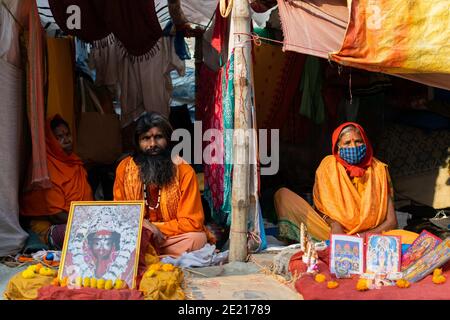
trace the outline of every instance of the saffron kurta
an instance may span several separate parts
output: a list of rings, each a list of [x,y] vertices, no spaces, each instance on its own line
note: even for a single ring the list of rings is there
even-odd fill
[[[204,216],[198,184],[195,172],[190,165],[179,159],[176,164],[177,172],[174,180],[170,185],[162,187],[160,206],[157,210],[150,210],[147,206],[145,215],[165,236],[170,237],[191,232],[202,232],[206,231],[204,225]],[[139,168],[131,157],[126,157],[119,165],[116,172],[116,178],[114,186],[114,201],[144,200],[143,187],[139,173]],[[154,191],[150,193],[154,196]]]

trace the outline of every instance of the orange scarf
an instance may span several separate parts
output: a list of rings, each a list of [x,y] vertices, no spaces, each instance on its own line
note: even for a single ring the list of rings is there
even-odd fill
[[[358,188],[360,192],[356,188],[343,165],[339,163],[335,156],[330,155],[324,158],[316,172],[315,184],[313,189],[314,203],[317,210],[325,214],[342,225],[348,234],[352,234],[374,228],[382,223],[386,219],[389,193],[387,166],[383,163],[372,157],[371,165],[366,168],[364,175],[360,178],[358,182],[364,185],[364,188]]]
[[[24,194],[21,203],[21,214],[28,216],[39,216],[55,214],[64,211],[69,213],[71,201],[89,201],[93,200],[91,188],[87,180],[87,174],[82,161],[75,153],[68,155],[64,152],[54,135],[50,126],[51,118],[46,121],[46,144],[47,162],[50,178],[52,185],[51,189],[37,190],[33,190]]]

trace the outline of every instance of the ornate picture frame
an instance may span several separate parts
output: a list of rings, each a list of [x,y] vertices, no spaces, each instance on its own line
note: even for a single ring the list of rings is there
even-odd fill
[[[144,201],[77,201],[71,203],[58,275],[59,280],[68,277],[69,283],[74,284],[77,277],[111,280],[121,279],[126,282],[129,288],[135,288],[139,259],[139,253],[144,212]]]

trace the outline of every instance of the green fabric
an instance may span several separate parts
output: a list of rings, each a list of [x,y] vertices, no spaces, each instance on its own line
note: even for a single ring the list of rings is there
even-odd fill
[[[34,232],[29,229],[25,231],[29,234],[29,236],[24,246],[23,252],[26,253],[33,253],[42,250],[49,250],[49,248],[46,244],[41,241],[37,233]]]
[[[258,36],[274,40],[277,40],[274,33],[271,29],[267,28],[254,28],[254,31]],[[265,40],[261,39],[262,42],[270,43],[270,41]]]
[[[317,57],[309,56],[306,59],[303,73],[300,88],[303,92],[300,110],[300,114],[312,120],[317,124],[323,123],[325,119],[325,107],[322,95],[322,88],[323,78],[320,61]]]
[[[229,61],[228,80],[225,73],[222,82],[223,88],[222,92],[223,94],[223,114],[224,136],[224,188],[223,203],[221,208],[222,214],[227,216],[226,223],[229,227],[231,224],[232,196],[232,176],[233,144],[233,136],[231,131],[227,133],[227,129],[234,129],[234,110],[235,106],[234,95],[234,85],[233,81],[234,75],[234,53],[232,53]]]
[[[288,220],[282,219],[278,220],[279,236],[281,238],[292,240],[296,242],[300,242],[300,230],[298,226],[294,223]]]

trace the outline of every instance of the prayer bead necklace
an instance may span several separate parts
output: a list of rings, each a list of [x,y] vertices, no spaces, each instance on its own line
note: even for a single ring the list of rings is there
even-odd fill
[[[148,207],[150,210],[154,210],[158,208],[160,204],[161,194],[161,188],[158,187],[158,196],[157,203],[155,207],[150,206],[148,201],[147,198],[147,185],[145,184],[143,184],[143,191],[145,203]]]

